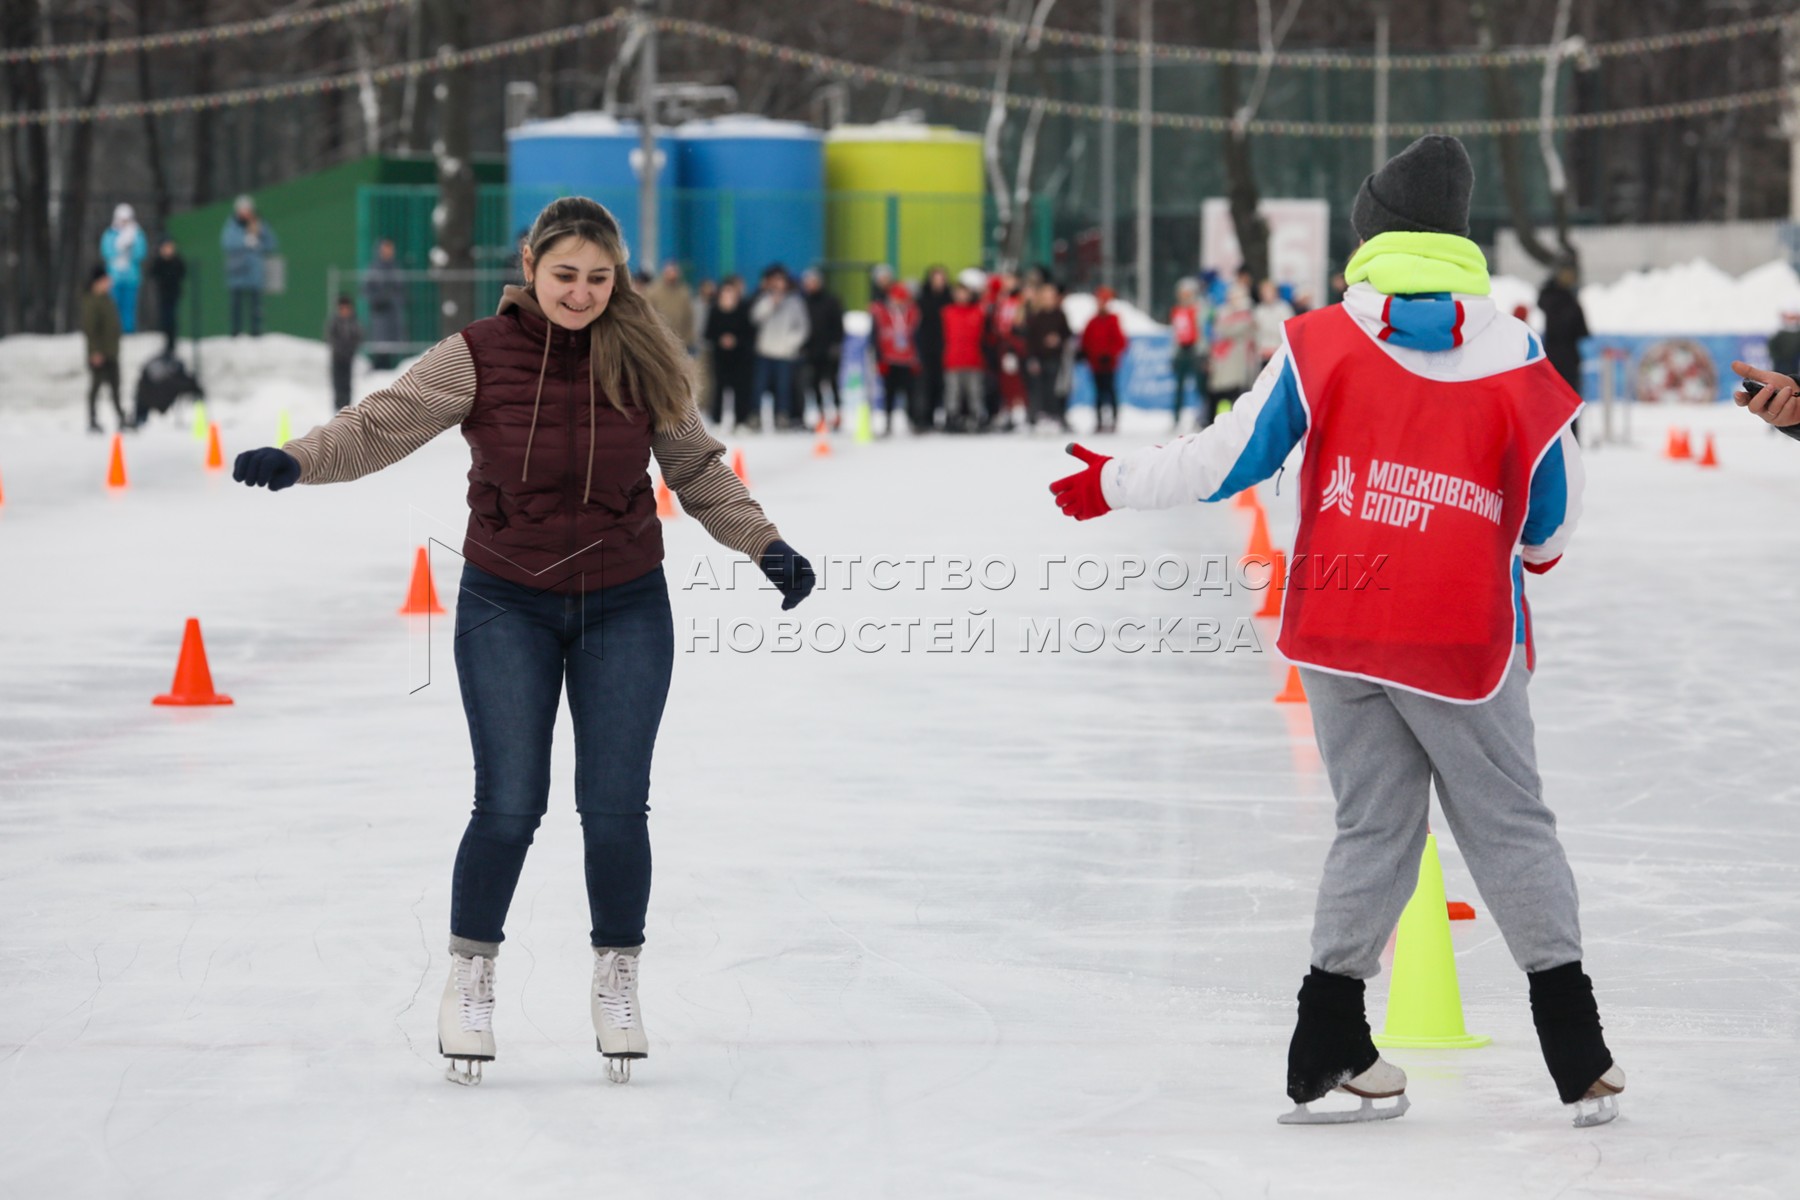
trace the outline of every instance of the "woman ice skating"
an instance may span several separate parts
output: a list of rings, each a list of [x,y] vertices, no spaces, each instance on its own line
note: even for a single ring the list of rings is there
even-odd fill
[[[1223,499],[1273,474],[1303,438],[1298,524],[1278,646],[1302,671],[1320,750],[1337,802],[1337,834],[1326,861],[1286,1078],[1295,1123],[1388,1118],[1404,1112],[1405,1073],[1378,1057],[1364,1014],[1364,985],[1416,884],[1433,779],[1455,838],[1518,966],[1526,972],[1539,1043],[1560,1100],[1577,1107],[1577,1125],[1611,1120],[1625,1079],[1606,1046],[1590,981],[1583,971],[1576,885],[1541,793],[1526,687],[1536,658],[1523,574],[1546,572],[1560,559],[1578,513],[1583,471],[1571,426],[1581,402],[1557,374],[1528,326],[1495,310],[1483,255],[1467,237],[1472,170],[1456,139],[1437,135],[1418,140],[1363,183],[1352,213],[1362,244],[1349,264],[1344,302],[1287,321],[1283,343],[1252,388],[1211,430],[1113,460],[1071,446],[1089,467],[1052,485],[1062,509],[1081,520],[1121,507],[1149,509]],[[1314,1112],[1306,1107],[1336,1089],[1366,1100],[1355,1112]],[[1380,561],[1380,586],[1367,586],[1357,565]]]
[[[670,680],[674,648],[660,524],[647,468],[653,454],[684,508],[718,541],[756,560],[791,609],[814,587],[812,566],[785,542],[722,459],[723,446],[705,433],[694,401],[686,351],[630,281],[620,227],[606,209],[586,198],[562,198],[539,214],[521,255],[526,287],[506,287],[498,313],[437,344],[401,378],[285,447],[240,454],[234,477],[254,487],[349,481],[393,464],[451,426],[460,426],[474,457],[454,654],[474,752],[476,801],[453,867],[449,945],[452,961],[439,1012],[439,1044],[454,1082],[474,1084],[496,1052],[492,1021],[495,964],[514,887],[548,800],[553,725],[565,685],[575,733],[577,805],[582,824],[595,965],[589,1000],[598,1048],[614,1081],[628,1081],[631,1061],[649,1053],[637,987],[652,869],[647,819],[652,754]]]

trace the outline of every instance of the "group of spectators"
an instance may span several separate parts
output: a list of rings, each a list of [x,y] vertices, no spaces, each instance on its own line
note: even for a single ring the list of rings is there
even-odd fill
[[[753,292],[744,278],[734,274],[690,288],[678,263],[670,261],[655,280],[640,280],[647,298],[699,362],[702,409],[715,426],[756,432],[763,428],[763,399],[770,398],[773,427],[778,430],[810,429],[807,411],[810,400],[816,420],[829,420],[832,429],[841,428],[842,408],[839,379],[844,339],[844,308],[817,270],[804,271],[797,287],[785,266],[773,265],[763,271]]]
[[[165,340],[162,356],[173,357],[189,267],[175,239],[166,233],[158,240],[152,257],[149,238],[129,203],[119,203],[99,243],[100,260],[90,269],[80,311],[89,371],[88,422],[89,432],[103,432],[98,420],[97,401],[103,387],[109,392],[119,429],[132,428],[135,422],[127,418],[120,396],[119,354],[122,334],[137,333],[141,288],[147,277],[154,295],[157,326]],[[231,314],[230,327],[233,337],[244,331],[259,337],[262,323],[261,299],[267,285],[268,259],[278,251],[278,239],[262,220],[251,197],[239,196],[221,230],[220,241]]]

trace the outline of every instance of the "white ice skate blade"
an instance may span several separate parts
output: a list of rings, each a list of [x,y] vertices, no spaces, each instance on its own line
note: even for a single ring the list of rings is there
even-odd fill
[[[1361,1103],[1355,1110],[1313,1111],[1304,1103],[1297,1104],[1294,1110],[1277,1117],[1277,1123],[1285,1125],[1329,1125],[1372,1122],[1398,1118],[1408,1111],[1410,1105],[1405,1094],[1395,1095],[1393,1105],[1378,1107],[1372,1097],[1360,1097]]]
[[[605,1056],[606,1061],[605,1065],[606,1077],[615,1084],[628,1084],[631,1079],[631,1064],[633,1060],[647,1057],[643,1054],[606,1055],[600,1041],[596,1037],[596,1049]]]
[[[445,1077],[448,1081],[464,1086],[478,1086],[482,1081],[482,1064],[484,1060],[467,1060],[453,1059],[451,1065],[446,1068]],[[457,1063],[468,1063],[460,1068]]]
[[[1576,1111],[1572,1124],[1577,1128],[1589,1128],[1612,1122],[1619,1114],[1617,1095],[1607,1094],[1578,1101],[1572,1106]]]

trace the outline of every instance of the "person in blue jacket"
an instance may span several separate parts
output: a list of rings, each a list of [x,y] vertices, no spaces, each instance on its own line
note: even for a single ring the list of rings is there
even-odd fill
[[[226,282],[230,294],[231,334],[235,337],[242,332],[247,321],[251,337],[261,336],[261,300],[266,281],[266,258],[277,251],[279,243],[275,233],[261,220],[249,195],[237,197],[232,215],[226,220],[221,233],[221,247],[224,254]]]
[[[100,242],[101,257],[112,283],[112,292],[118,310],[122,332],[128,334],[136,332],[137,295],[141,279],[141,264],[147,253],[146,237],[135,219],[133,207],[125,202],[115,207],[111,225],[102,234]]]

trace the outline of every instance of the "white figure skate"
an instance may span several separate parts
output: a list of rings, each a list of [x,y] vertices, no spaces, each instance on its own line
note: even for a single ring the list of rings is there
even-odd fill
[[[1409,1110],[1409,1103],[1404,1094],[1407,1080],[1403,1070],[1379,1058],[1369,1069],[1338,1085],[1334,1090],[1361,1099],[1360,1107],[1353,1109],[1314,1111],[1305,1103],[1298,1103],[1293,1111],[1277,1116],[1278,1123],[1286,1125],[1313,1125],[1359,1123],[1398,1118]],[[1393,1098],[1394,1104],[1378,1107],[1374,1101]]]
[[[1619,1112],[1617,1097],[1625,1088],[1625,1076],[1621,1068],[1615,1063],[1593,1083],[1584,1095],[1571,1107],[1575,1109],[1573,1124],[1578,1128],[1586,1128],[1609,1123],[1617,1117]]]
[[[595,975],[590,989],[591,1013],[599,1052],[606,1058],[607,1077],[616,1084],[630,1082],[632,1060],[647,1058],[648,1046],[637,995],[639,960],[637,956],[595,948]]]
[[[482,1064],[495,1059],[495,1042],[492,1030],[492,1014],[494,1002],[494,958],[453,954],[453,961],[440,1004],[438,1031],[440,1053],[451,1062],[445,1072],[447,1080],[466,1086],[478,1085],[482,1079]]]

